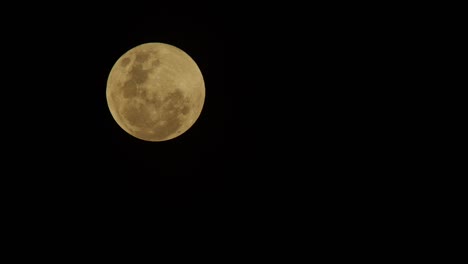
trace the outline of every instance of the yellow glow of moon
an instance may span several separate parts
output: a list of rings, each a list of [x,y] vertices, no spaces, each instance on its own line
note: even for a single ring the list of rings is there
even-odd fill
[[[205,87],[202,73],[193,59],[185,52],[174,46],[162,43],[145,43],[130,49],[119,58],[111,69],[107,82],[106,95],[108,106],[114,119],[121,128],[134,137],[147,141],[166,141],[177,137],[186,132],[195,122],[201,113],[205,98]]]

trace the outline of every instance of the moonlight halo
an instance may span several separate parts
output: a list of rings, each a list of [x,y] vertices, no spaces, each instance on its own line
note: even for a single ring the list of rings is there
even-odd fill
[[[166,141],[177,137],[186,132],[195,122],[201,114],[205,98],[205,87],[202,74],[196,63],[187,53],[172,45],[156,42],[139,45],[125,52],[116,62],[112,68],[108,77],[106,91],[107,104],[114,119],[121,128],[129,134],[137,138],[147,141]]]

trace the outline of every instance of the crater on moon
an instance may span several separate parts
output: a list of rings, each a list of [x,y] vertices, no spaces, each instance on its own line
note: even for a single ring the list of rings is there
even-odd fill
[[[186,120],[187,116],[191,109],[189,99],[185,98],[182,92],[176,89],[170,93],[163,99],[159,97],[149,98],[144,96],[144,102],[139,102],[137,100],[124,106],[123,112],[122,114],[127,122],[133,127],[140,128],[133,131],[137,136],[143,137],[146,135],[151,134],[153,139],[159,141],[163,140],[176,132],[180,128]],[[158,115],[158,113],[166,113],[163,115]],[[155,128],[148,130],[147,127]]]
[[[205,96],[205,88],[202,75],[198,67],[191,57],[183,51],[174,46],[162,43],[147,43],[138,46],[126,52],[114,65],[109,75],[106,93],[107,100],[110,111],[115,120],[122,129],[137,138],[148,141],[163,141],[172,139],[186,132],[194,123],[201,113]]]
[[[124,67],[126,67],[130,62],[130,58],[123,58],[121,62],[121,66]]]

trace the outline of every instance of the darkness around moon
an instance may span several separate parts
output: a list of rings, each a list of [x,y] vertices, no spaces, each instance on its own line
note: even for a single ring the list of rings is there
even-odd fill
[[[12,16],[1,16],[3,77],[2,96],[2,192],[9,199],[5,202],[27,213],[32,207],[43,213],[48,209],[61,214],[78,210],[94,213],[133,207],[155,214],[158,208],[209,208],[216,212],[236,206],[256,213],[267,207],[292,209],[284,217],[300,212],[320,217],[336,221],[362,215],[358,211],[373,213],[380,208],[402,208],[391,205],[396,197],[417,189],[409,174],[420,169],[408,170],[405,166],[418,165],[419,152],[431,146],[414,145],[426,134],[414,130],[425,110],[412,103],[421,101],[410,92],[420,80],[408,81],[418,68],[414,55],[432,42],[414,42],[427,20],[416,19],[417,25],[395,15],[406,8],[359,9],[341,5],[327,6],[301,6],[270,2],[266,5],[242,5],[197,7],[199,1],[193,1],[193,6],[162,7],[158,1],[150,5],[139,5],[128,2],[121,6],[117,2],[100,11],[96,4],[69,7],[53,5],[48,10],[30,14],[24,13],[24,6],[12,7],[5,11]],[[205,104],[199,119],[189,131],[176,140],[152,144],[135,139],[121,130],[112,118],[106,104],[105,91],[107,77],[113,64],[127,50],[139,44],[158,41],[175,45],[192,56],[203,74],[206,87]],[[28,3],[29,10],[35,10],[37,4],[44,10],[44,2]],[[425,59],[431,59],[429,50]],[[339,217],[328,217],[339,213]]]
[[[227,77],[229,51],[235,44],[229,44],[222,14],[185,10],[162,9],[149,5],[138,7],[125,7],[102,11],[91,9],[79,16],[67,11],[55,15],[62,27],[45,21],[30,26],[29,31],[36,32],[42,29],[41,40],[35,39],[37,53],[25,44],[20,48],[34,58],[36,71],[30,71],[27,87],[34,87],[26,100],[37,116],[28,118],[21,127],[29,127],[35,131],[32,139],[32,130],[19,132],[28,139],[18,156],[32,163],[41,177],[27,177],[26,184],[37,197],[47,196],[59,203],[85,204],[93,209],[105,204],[111,208],[125,205],[178,208],[206,207],[219,208],[236,198],[231,196],[233,185],[229,183],[241,168],[235,164],[244,158],[234,149],[236,142],[250,132],[238,122],[234,122],[234,99],[230,93],[241,88],[234,85]],[[112,66],[123,53],[136,46],[148,42],[161,42],[173,45],[187,52],[197,63],[205,79],[206,96],[201,115],[195,123],[187,132],[173,140],[165,142],[145,142],[131,136],[121,129],[113,119],[106,103],[106,81]],[[132,71],[138,81],[144,82],[148,74],[136,66]],[[134,122],[145,122],[145,116],[134,117]],[[244,135],[236,133],[243,130]],[[133,89],[126,89],[130,94]]]
[[[329,111],[330,107],[318,107],[323,100],[315,86],[316,72],[325,67],[305,59],[308,55],[323,53],[319,48],[316,53],[304,38],[292,31],[280,12],[276,14],[241,5],[234,7],[199,6],[198,1],[191,6],[163,7],[156,0],[153,4],[120,6],[116,4],[103,10],[90,6],[74,7],[74,11],[64,8],[50,15],[51,20],[34,19],[23,28],[10,32],[4,42],[6,55],[11,57],[12,79],[16,89],[4,89],[14,94],[4,100],[12,103],[5,114],[28,106],[28,115],[18,113],[4,130],[19,142],[10,152],[14,160],[27,161],[25,166],[15,166],[15,170],[29,176],[19,185],[37,197],[48,196],[57,203],[64,201],[76,204],[85,204],[92,208],[142,204],[148,208],[169,207],[180,208],[195,207],[226,208],[228,204],[258,205],[257,197],[266,202],[274,197],[286,197],[279,189],[271,187],[299,174],[307,174],[308,170],[298,171],[298,165],[314,163],[313,159],[302,162],[309,154],[297,154],[310,150],[315,158],[318,154],[297,141],[314,138],[310,126],[320,131],[324,126],[316,126],[314,121],[324,117],[320,113]],[[161,42],[171,44],[187,52],[197,63],[205,79],[206,97],[200,117],[188,131],[176,139],[165,142],[143,142],[122,131],[111,116],[106,101],[106,81],[112,66],[123,53],[140,44],[149,42]],[[42,177],[25,173],[31,167]],[[290,157],[299,157],[297,163],[289,163]],[[141,116],[136,122],[144,122],[145,117]],[[315,97],[306,96],[308,92],[315,93]],[[22,98],[20,103],[12,98]],[[31,61],[26,67],[24,61]]]
[[[108,62],[106,66],[110,66],[124,52],[137,45],[149,42],[161,42],[173,45],[187,52],[197,63],[205,79],[207,97],[199,119],[187,132],[175,139],[164,142],[143,142],[122,131],[112,120],[106,108],[102,114],[107,122],[104,127],[110,136],[102,151],[108,162],[110,173],[104,177],[118,189],[123,190],[125,194],[119,197],[144,204],[154,203],[156,207],[163,206],[184,208],[198,206],[211,206],[226,201],[227,175],[219,172],[226,171],[228,145],[225,123],[230,110],[229,102],[224,98],[225,86],[223,82],[224,49],[223,36],[203,20],[198,21],[194,15],[184,18],[179,14],[151,14],[145,11],[143,16],[138,16],[138,21],[132,20],[137,15],[131,15],[116,23],[113,31],[109,32],[109,45],[114,48],[108,54]],[[138,61],[145,61],[148,54],[137,54],[136,58],[137,64],[131,69],[132,79],[140,83],[146,82],[148,73],[139,67]],[[136,125],[146,122],[147,116],[139,115],[129,119]],[[168,122],[172,127],[165,127],[161,130],[170,133],[178,129],[179,122]],[[173,94],[170,98],[178,101],[179,94]],[[164,107],[174,107],[169,100]],[[188,25],[191,18],[195,24]],[[126,83],[128,87],[137,83]],[[104,77],[110,68],[102,73]],[[102,48],[108,48],[106,44]]]

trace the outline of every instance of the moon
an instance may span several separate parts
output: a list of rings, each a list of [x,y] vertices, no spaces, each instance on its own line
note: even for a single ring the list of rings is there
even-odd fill
[[[203,76],[196,62],[185,52],[177,47],[165,43],[153,42],[139,45],[127,51],[116,61],[111,70],[107,80],[106,95],[107,103],[113,118],[120,127],[129,134],[139,139],[154,142],[171,140],[186,132],[194,124],[201,114],[205,98],[205,86]]]

